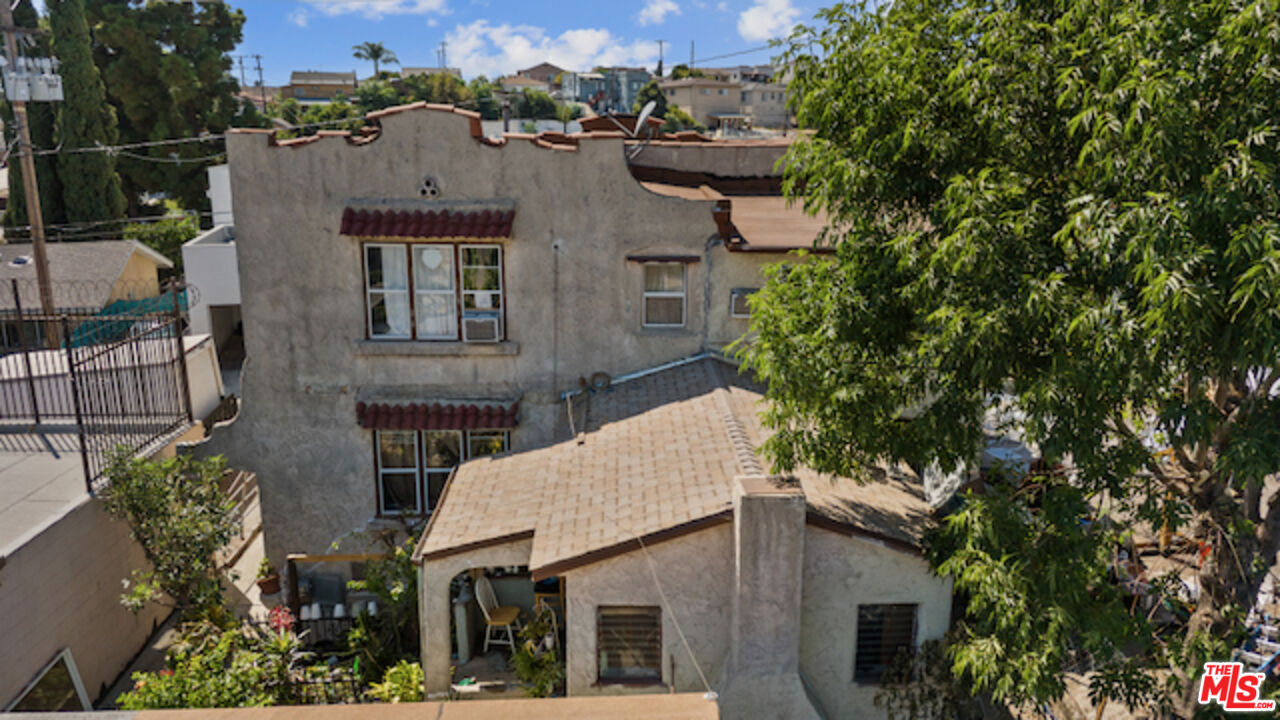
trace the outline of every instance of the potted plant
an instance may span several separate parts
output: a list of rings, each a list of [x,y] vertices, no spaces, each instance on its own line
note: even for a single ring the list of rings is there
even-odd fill
[[[278,573],[271,564],[268,558],[264,557],[260,562],[257,575],[257,584],[262,594],[271,595],[279,592],[281,588],[280,578]]]

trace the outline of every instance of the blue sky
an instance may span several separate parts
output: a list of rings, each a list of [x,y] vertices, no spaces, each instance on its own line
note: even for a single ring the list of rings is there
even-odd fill
[[[809,21],[819,4],[803,0],[401,0],[229,0],[247,14],[243,41],[236,53],[261,54],[266,85],[285,85],[291,70],[356,70],[362,79],[373,72],[370,63],[352,58],[352,46],[363,41],[383,42],[407,66],[438,65],[436,49],[446,41],[449,66],[460,67],[467,79],[482,74],[494,77],[547,60],[568,69],[588,69],[596,65],[642,65],[653,69],[658,59],[658,40],[664,40],[666,66],[689,61],[690,41],[694,41],[696,58],[706,58],[764,46],[770,38],[783,36],[795,23]],[[768,62],[772,52],[764,50],[708,62],[714,66]],[[246,60],[246,78],[253,84],[252,60]]]

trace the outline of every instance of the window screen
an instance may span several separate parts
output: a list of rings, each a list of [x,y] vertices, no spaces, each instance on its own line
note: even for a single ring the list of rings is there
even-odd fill
[[[661,681],[661,657],[662,649],[661,612],[658,607],[616,607],[603,606],[598,608],[597,631],[597,647],[599,658],[599,681],[611,681],[656,682]]]
[[[649,263],[644,265],[643,326],[683,326],[685,322],[685,265],[681,263]]]
[[[917,606],[913,604],[887,604],[883,605],[858,605],[857,640],[855,659],[854,680],[858,682],[878,682],[900,651],[911,652],[914,648]]]

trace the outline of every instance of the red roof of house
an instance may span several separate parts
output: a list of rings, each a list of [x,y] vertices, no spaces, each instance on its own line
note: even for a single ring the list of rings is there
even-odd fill
[[[422,238],[445,237],[493,238],[510,237],[515,210],[450,211],[392,210],[373,210],[348,207],[343,212],[340,231],[343,235],[382,237],[415,237]]]
[[[519,403],[478,405],[472,404],[391,404],[358,402],[356,407],[357,417],[364,429],[441,430],[486,429],[503,429],[516,427]]]

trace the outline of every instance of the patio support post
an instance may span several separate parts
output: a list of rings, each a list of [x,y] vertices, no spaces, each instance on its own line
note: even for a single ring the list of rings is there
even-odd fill
[[[451,681],[450,602],[450,582],[457,568],[440,567],[428,562],[422,565],[419,571],[421,605],[420,612],[421,651],[425,682],[425,691],[428,697],[449,692]]]

